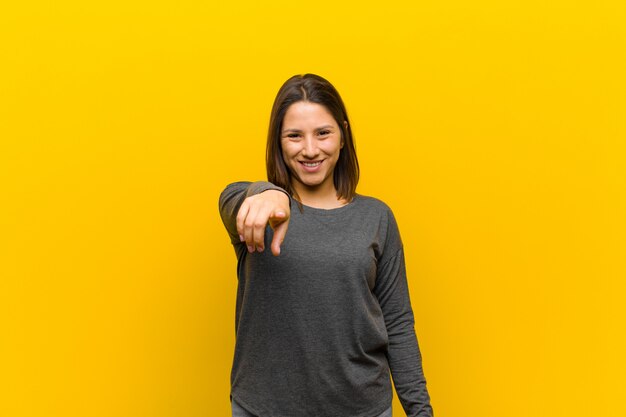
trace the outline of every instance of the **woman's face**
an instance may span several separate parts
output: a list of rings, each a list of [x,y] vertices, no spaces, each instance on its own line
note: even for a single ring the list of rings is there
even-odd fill
[[[284,118],[281,134],[282,154],[295,182],[294,187],[298,190],[298,184],[313,191],[334,188],[333,179],[333,172],[343,144],[339,127],[330,112],[322,105],[310,102],[300,101],[293,104],[288,108]]]

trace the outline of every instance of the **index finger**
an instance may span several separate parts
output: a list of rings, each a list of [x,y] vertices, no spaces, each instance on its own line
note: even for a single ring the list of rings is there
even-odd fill
[[[280,252],[280,248],[285,238],[288,227],[289,222],[288,220],[279,224],[274,228],[274,232],[273,237],[271,244],[271,250],[274,256],[279,256]]]

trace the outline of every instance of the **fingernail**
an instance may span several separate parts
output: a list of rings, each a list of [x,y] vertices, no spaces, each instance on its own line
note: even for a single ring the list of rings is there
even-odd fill
[[[240,234],[239,237],[241,242],[243,242],[245,240],[244,236]]]
[[[254,248],[250,245],[247,246],[249,253],[253,253],[254,252]]]
[[[258,252],[263,252],[264,248],[262,247],[257,247]]]

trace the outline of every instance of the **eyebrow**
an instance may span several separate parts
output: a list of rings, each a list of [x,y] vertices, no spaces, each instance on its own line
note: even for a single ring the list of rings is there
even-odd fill
[[[290,129],[286,129],[282,131],[282,133],[293,132],[300,132],[300,130],[299,129],[291,128]],[[326,125],[316,128],[316,130],[326,129],[329,128],[333,128],[333,126],[331,125]]]

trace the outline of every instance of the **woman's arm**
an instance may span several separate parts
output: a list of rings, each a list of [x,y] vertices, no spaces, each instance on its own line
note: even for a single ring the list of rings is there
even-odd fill
[[[399,232],[393,214],[389,211],[387,224],[385,248],[378,265],[376,282],[373,291],[378,300],[382,310],[388,334],[389,343],[387,356],[396,392],[403,407],[408,417],[433,417],[433,412],[422,366],[422,359],[414,328],[414,317],[411,305],[406,274],[404,251]]]
[[[233,245],[245,242],[250,253],[254,252],[257,247],[259,251],[263,251],[265,227],[269,224],[275,231],[273,240],[271,245],[273,254],[277,256],[280,252],[280,245],[284,239],[287,230],[291,205],[291,200],[286,190],[269,182],[263,181],[252,182],[248,181],[240,181],[229,184],[221,193],[219,199],[219,212]],[[263,193],[270,190],[279,192]]]

